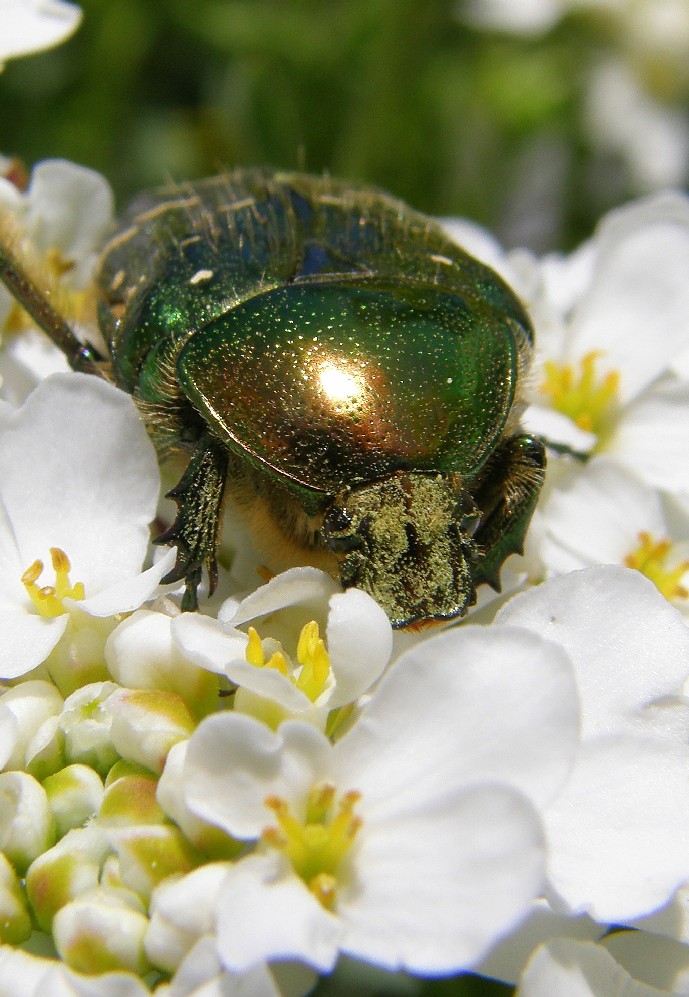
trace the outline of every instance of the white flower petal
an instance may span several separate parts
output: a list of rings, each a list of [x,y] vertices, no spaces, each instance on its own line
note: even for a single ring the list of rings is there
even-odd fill
[[[355,879],[338,890],[337,911],[346,925],[342,946],[345,952],[391,970],[403,968],[422,975],[442,974],[473,966],[496,940],[515,926],[543,886],[544,845],[540,821],[526,799],[506,787],[484,786],[436,797],[433,805],[424,804],[417,812],[379,825],[365,816],[355,857]]]
[[[224,613],[222,607],[217,615],[219,619],[236,627],[262,616],[290,606],[306,604],[311,602],[326,603],[331,595],[340,591],[340,587],[328,574],[313,567],[296,567],[278,575],[244,599],[238,608],[231,603],[232,611],[231,617]]]
[[[172,635],[184,655],[201,667],[219,674],[225,674],[225,669],[229,661],[244,657],[247,640],[246,634],[228,627],[219,621],[199,613],[183,613],[172,620]]]
[[[203,865],[182,877],[165,881],[155,890],[151,900],[151,909],[178,928],[198,936],[206,934],[213,930],[214,918],[214,905],[220,890],[224,875],[229,867],[228,863],[216,863],[210,862]]]
[[[0,494],[10,518],[22,566],[27,567],[38,557],[50,566],[48,547],[61,547],[71,560],[73,581],[84,581],[87,597],[139,571],[149,540],[148,524],[155,514],[159,488],[159,476],[155,454],[130,397],[92,375],[54,374],[36,388],[21,408],[2,419],[0,430]]]
[[[114,199],[110,186],[102,175],[91,169],[65,160],[55,159],[41,161],[33,169],[27,194],[27,210],[25,221],[35,247],[43,253],[58,247],[62,256],[86,270],[91,259],[99,250],[103,240],[112,224],[114,213]]]
[[[539,554],[547,569],[558,574],[596,564],[623,563],[625,556],[638,546],[640,531],[647,531],[658,539],[666,536],[667,532],[661,501],[657,492],[627,470],[605,457],[596,457],[581,468],[574,468],[567,477],[558,481],[540,508],[546,532]]]
[[[80,601],[76,603],[72,600],[64,600],[67,607],[74,606],[95,617],[106,617],[120,613],[132,612],[155,594],[165,574],[172,569],[176,560],[177,548],[171,548],[149,568],[129,578],[122,579],[92,597]]]
[[[672,492],[689,492],[689,383],[668,377],[658,382],[626,409],[607,448],[613,458],[626,464],[634,472],[655,487]]]
[[[41,380],[54,373],[68,373],[70,369],[64,354],[48,340],[47,336],[38,330],[31,328],[19,335],[9,338],[0,351],[0,389],[3,398],[15,407],[20,406]]]
[[[650,986],[680,994],[689,993],[689,946],[672,939],[641,931],[616,932],[604,939],[601,943],[611,954],[621,966],[637,980]]]
[[[668,367],[674,356],[679,355],[689,342],[689,285],[685,277],[689,269],[689,197],[679,193],[659,194],[609,213],[603,221],[596,236],[597,257],[592,284],[578,307],[571,326],[569,356],[579,359],[591,351],[605,349],[601,369],[621,371],[620,395],[624,401],[634,398]]]
[[[96,976],[85,976],[71,971],[64,966],[58,964],[47,974],[42,985],[44,989],[36,993],[36,997],[42,997],[42,993],[54,997],[149,997],[150,991],[139,978],[130,973],[120,972],[108,973]]]
[[[586,915],[575,917],[555,911],[542,898],[533,904],[526,918],[517,928],[492,948],[476,969],[482,975],[515,985],[531,955],[538,946],[555,938],[564,937],[586,941],[598,941],[606,932],[608,927],[599,924]]]
[[[65,631],[69,618],[67,614],[51,619],[24,612],[17,612],[16,608],[0,610],[0,632],[3,638],[0,662],[0,678],[13,679],[25,674],[38,666],[46,659]]]
[[[12,997],[38,997],[47,991],[42,989],[47,976],[55,964],[55,960],[42,958],[30,954],[20,949],[7,945],[1,945],[0,950],[0,993],[12,994]]]
[[[18,737],[18,720],[14,713],[0,700],[0,768],[5,768],[8,760],[15,751]]]
[[[228,663],[224,671],[228,678],[242,688],[247,690],[256,695],[272,701],[290,713],[299,714],[313,709],[313,704],[306,694],[299,689],[285,676],[273,668],[261,667],[256,667],[243,660],[235,660]]]
[[[77,5],[59,0],[0,0],[0,63],[8,59],[32,53],[55,46],[70,36],[77,28],[81,20],[81,11]]]
[[[611,997],[616,994],[625,997],[663,997],[660,993],[641,984],[636,984],[604,949],[589,942],[580,942],[567,939],[557,939],[537,949],[525,970],[516,997],[600,997]]]
[[[689,670],[689,634],[680,615],[657,591],[653,584],[636,571],[618,566],[603,566],[589,569],[551,580],[512,599],[500,610],[496,622],[527,628],[562,645],[575,667],[582,708],[582,728],[585,736],[626,727],[648,704],[679,689]]]
[[[517,788],[530,798],[543,803],[559,788],[570,768],[578,742],[578,704],[571,667],[563,651],[549,642],[524,640],[525,632],[466,626],[429,639],[402,655],[385,675],[353,728],[334,746],[332,768],[336,784],[360,789],[364,799],[374,801],[377,820],[383,813],[397,819],[411,802],[416,807],[443,794],[450,785],[500,781]]]
[[[336,960],[343,929],[340,920],[325,910],[300,879],[290,872],[284,872],[279,855],[253,855],[236,863],[228,872],[223,882],[217,909],[217,945],[221,960],[227,968],[236,971],[248,970],[268,960],[298,959],[322,972],[330,972]]]
[[[384,611],[368,594],[356,589],[350,589],[343,593],[337,593],[331,597],[326,636],[326,643],[336,684],[328,704],[331,709],[353,702],[378,680],[390,657],[392,648],[392,628]]]
[[[526,409],[522,421],[522,425],[526,431],[541,437],[547,441],[568,448],[576,453],[588,453],[593,448],[597,439],[595,435],[581,429],[567,416],[553,409],[533,404]]]
[[[685,834],[689,821],[689,752],[686,746],[649,738],[622,735],[594,739],[584,744],[570,781],[545,814],[549,856],[549,876],[555,890],[573,913],[586,912],[605,923],[625,923],[665,904],[680,885],[689,879],[689,861]]]
[[[276,734],[252,717],[236,713],[221,713],[204,719],[189,740],[184,773],[186,798],[191,811],[240,839],[257,838],[264,827],[274,823],[274,815],[265,805],[265,798],[273,794],[302,805],[309,790],[327,774],[327,764],[331,747],[324,735],[311,726],[295,721],[284,722]]]

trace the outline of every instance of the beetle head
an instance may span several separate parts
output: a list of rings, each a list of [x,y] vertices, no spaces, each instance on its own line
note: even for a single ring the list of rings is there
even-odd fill
[[[400,472],[384,479],[348,490],[338,495],[324,517],[322,532],[324,545],[337,557],[342,585],[362,588],[382,605],[395,627],[417,628],[463,615],[476,599],[472,571],[477,555],[477,547],[472,536],[479,519],[478,509],[458,476],[415,472]]]

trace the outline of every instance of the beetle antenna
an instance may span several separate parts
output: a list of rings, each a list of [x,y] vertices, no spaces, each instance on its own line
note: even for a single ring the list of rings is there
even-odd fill
[[[72,369],[76,371],[103,376],[102,363],[103,359],[94,347],[79,340],[64,317],[54,308],[48,299],[39,289],[13,251],[0,241],[0,278],[13,296],[36,323],[63,352]]]

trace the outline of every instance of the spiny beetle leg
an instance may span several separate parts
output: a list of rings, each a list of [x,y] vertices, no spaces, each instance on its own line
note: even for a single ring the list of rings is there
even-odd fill
[[[216,553],[228,459],[226,449],[208,435],[203,435],[180,481],[168,494],[179,506],[174,523],[162,535],[153,541],[157,544],[176,544],[178,548],[177,560],[174,568],[162,579],[163,583],[171,583],[184,578],[187,586],[182,601],[182,611],[192,611],[198,607],[197,591],[203,566],[207,567],[209,578],[209,595],[213,593],[217,583],[217,568]]]

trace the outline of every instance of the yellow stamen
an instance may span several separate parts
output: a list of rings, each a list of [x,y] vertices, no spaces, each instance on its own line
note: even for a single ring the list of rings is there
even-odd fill
[[[314,620],[302,627],[297,646],[297,659],[301,667],[293,674],[288,668],[285,655],[279,651],[274,652],[270,659],[266,661],[262,641],[254,627],[248,627],[248,641],[245,652],[246,661],[257,667],[274,668],[287,677],[314,703],[324,690],[330,673],[330,660],[324,643],[319,634],[319,626]]]
[[[297,680],[296,684],[309,698],[314,703],[324,688],[330,673],[330,660],[323,641],[320,637],[317,621],[311,621],[302,628],[297,647],[297,659],[302,667]]]
[[[261,640],[257,632],[253,627],[249,627],[248,633],[249,639],[245,652],[246,661],[256,667],[271,668],[278,671],[287,677],[288,672],[287,665],[284,656],[279,652],[273,653],[270,659],[266,662]]]
[[[576,373],[574,365],[560,364],[550,361],[544,362],[544,381],[539,390],[549,397],[554,408],[566,415],[582,430],[596,434],[600,439],[609,429],[619,406],[620,372],[615,370],[602,375],[595,370],[603,351],[591,351],[580,360],[580,373]]]
[[[62,615],[67,611],[62,603],[64,599],[82,600],[86,597],[83,583],[79,582],[72,585],[69,578],[71,567],[68,557],[60,548],[50,548],[52,564],[55,574],[55,586],[38,587],[37,582],[44,568],[43,561],[36,560],[23,574],[21,579],[34,606],[40,615],[47,618],[52,618]]]
[[[650,579],[668,600],[689,598],[689,590],[680,581],[689,569],[689,560],[679,562],[673,567],[668,567],[668,560],[672,559],[672,543],[667,539],[656,540],[645,530],[638,535],[639,545],[625,557],[624,563],[629,567],[636,569]]]
[[[270,796],[265,801],[265,805],[275,812],[279,827],[269,826],[262,833],[262,842],[283,852],[297,873],[324,907],[331,909],[334,905],[337,882],[336,872],[342,860],[351,847],[362,823],[361,818],[354,814],[354,808],[362,795],[357,791],[349,791],[341,797],[334,813],[335,788],[327,783],[313,788],[307,799],[306,812],[303,822],[293,815],[287,802],[280,797]]]

